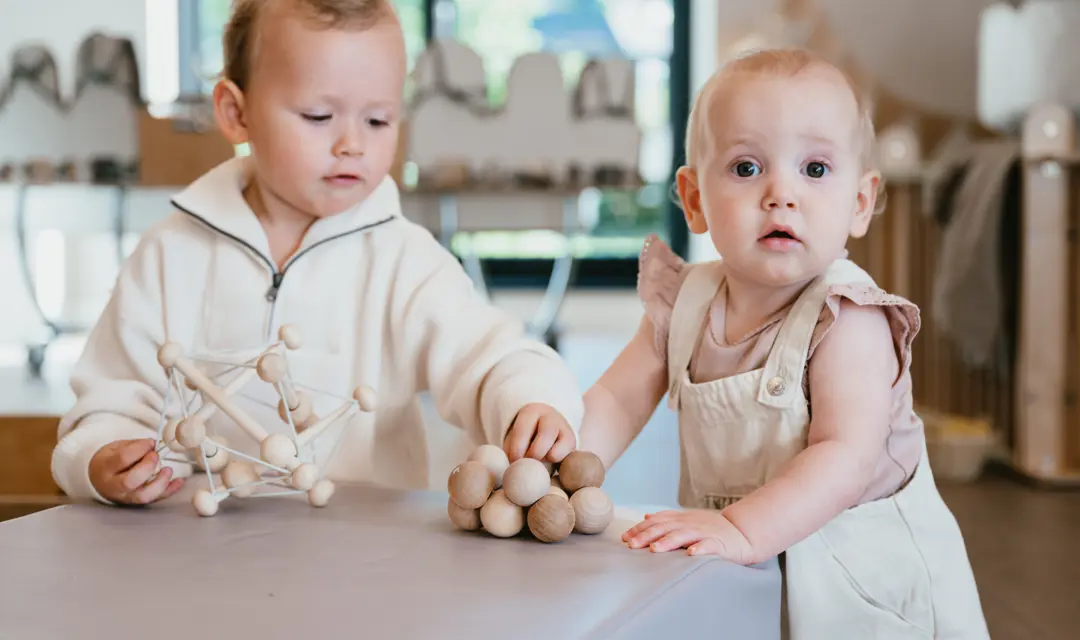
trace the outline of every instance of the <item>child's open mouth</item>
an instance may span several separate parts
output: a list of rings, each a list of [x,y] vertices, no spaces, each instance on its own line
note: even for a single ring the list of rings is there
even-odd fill
[[[774,251],[779,251],[783,252],[792,250],[801,244],[801,243],[790,228],[779,226],[772,226],[765,235],[760,238],[758,242],[768,249]]]

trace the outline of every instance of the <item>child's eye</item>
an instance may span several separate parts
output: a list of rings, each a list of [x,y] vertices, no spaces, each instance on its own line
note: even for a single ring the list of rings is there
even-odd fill
[[[828,172],[828,168],[823,162],[811,162],[806,165],[805,171],[808,177],[816,179],[823,178]]]
[[[380,119],[375,119],[373,118],[368,120],[369,126],[376,128],[380,128],[385,127],[390,125],[389,121]]]
[[[332,114],[314,114],[306,113],[301,116],[306,120],[312,122],[324,122],[328,121],[332,118]]]
[[[755,163],[748,161],[742,161],[735,164],[733,168],[734,172],[737,176],[745,178],[748,177],[752,177],[760,173],[760,168]]]

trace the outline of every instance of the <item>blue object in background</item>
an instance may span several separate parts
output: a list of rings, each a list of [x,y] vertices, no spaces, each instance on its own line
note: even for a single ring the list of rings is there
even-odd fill
[[[533,19],[532,26],[543,38],[542,50],[554,53],[582,52],[591,56],[626,57],[625,53],[617,41],[598,0],[551,0],[552,11],[546,15]]]

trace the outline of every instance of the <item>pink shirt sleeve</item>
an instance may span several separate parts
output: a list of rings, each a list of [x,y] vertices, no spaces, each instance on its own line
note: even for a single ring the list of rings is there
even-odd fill
[[[667,359],[667,344],[675,301],[687,273],[687,263],[676,254],[662,241],[653,234],[647,238],[639,260],[638,293],[644,307],[644,312],[654,327],[654,347],[657,353],[666,363]]]

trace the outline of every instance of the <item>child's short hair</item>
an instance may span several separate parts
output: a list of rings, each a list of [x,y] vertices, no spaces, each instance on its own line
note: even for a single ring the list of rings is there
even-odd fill
[[[871,170],[876,168],[876,134],[870,107],[852,77],[823,56],[809,50],[797,48],[778,48],[751,51],[727,63],[711,76],[697,95],[691,111],[686,132],[685,146],[686,164],[694,168],[700,160],[701,144],[705,137],[708,119],[705,113],[712,96],[722,84],[736,74],[763,74],[777,76],[793,76],[818,65],[833,70],[842,76],[850,88],[856,100],[860,121],[859,125],[862,147],[860,158],[864,169]],[[884,179],[879,181],[875,214],[883,211],[885,202]]]
[[[248,82],[258,42],[258,19],[275,4],[288,3],[290,9],[315,24],[329,29],[346,27],[362,30],[371,28],[385,19],[396,15],[389,0],[234,0],[230,17],[224,29],[223,42],[223,53],[224,59],[223,76],[243,90]]]

